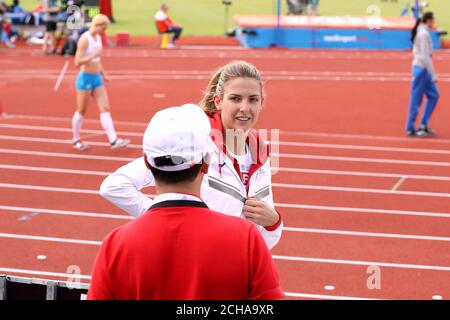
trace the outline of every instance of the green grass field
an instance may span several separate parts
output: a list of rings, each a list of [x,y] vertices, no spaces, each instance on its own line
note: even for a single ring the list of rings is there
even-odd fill
[[[171,8],[169,13],[173,21],[184,26],[184,35],[223,35],[225,28],[225,8],[221,0],[167,0]],[[110,29],[108,33],[112,35],[120,31],[127,31],[133,35],[155,35],[156,31],[153,21],[153,16],[163,1],[147,0],[113,0],[114,16],[117,22]],[[384,2],[380,0],[321,0],[321,15],[370,15],[366,9],[371,5],[376,5],[380,7],[382,16],[399,16],[401,10],[407,2],[413,2],[413,0],[400,0],[396,3]],[[233,22],[231,18],[233,14],[276,14],[276,0],[233,0],[229,15],[228,26],[232,28]],[[428,0],[430,5],[428,9],[435,12],[437,17],[437,22],[441,29],[450,31],[450,0]],[[38,5],[39,0],[20,0],[25,8],[30,9]],[[285,0],[282,0],[283,12],[286,12]]]

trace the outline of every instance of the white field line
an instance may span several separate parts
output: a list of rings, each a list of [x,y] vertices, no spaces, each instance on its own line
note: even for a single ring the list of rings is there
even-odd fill
[[[377,136],[371,135],[349,134],[333,133],[313,132],[290,131],[281,130],[281,135],[294,135],[316,137],[332,138],[355,139],[380,140],[383,141],[396,141],[411,142],[412,138],[391,136]],[[45,121],[52,121],[70,123],[72,118],[66,117],[36,116],[29,115],[9,114],[2,118],[6,119],[10,118],[13,119],[21,119]],[[141,129],[144,130],[148,126],[148,122],[124,121],[114,121],[115,125],[134,126],[144,127]],[[442,139],[435,138],[431,139],[413,140],[416,141],[425,141],[429,144],[434,143],[439,143],[450,144],[450,139]],[[91,123],[100,125],[100,121],[95,119],[85,119],[84,123]]]
[[[349,236],[355,236],[400,239],[416,240],[435,241],[450,242],[450,237],[442,237],[422,235],[397,234],[393,233],[385,233],[363,232],[343,230],[318,229],[314,228],[307,228],[285,227],[282,229],[287,232],[306,233],[327,234]],[[35,212],[41,214],[47,214],[63,216],[75,216],[88,218],[105,219],[128,220],[133,220],[134,217],[116,214],[108,214],[85,212],[45,209],[7,206],[0,206],[0,211],[11,211],[25,213]]]
[[[130,158],[132,157],[120,157],[104,156],[88,155],[65,153],[42,152],[11,149],[0,149],[0,153],[11,154],[17,154],[34,156],[53,157],[64,158],[81,159],[98,160],[113,161],[128,162],[132,161],[136,159],[136,157]]]
[[[54,87],[54,91],[58,91],[61,84],[63,80],[69,66],[69,61],[67,60],[64,65],[61,71],[56,83]]]
[[[280,141],[279,145],[300,147],[317,148],[341,149],[356,150],[370,151],[395,152],[416,153],[437,154],[450,154],[450,150],[440,149],[432,149],[414,148],[392,147],[381,147],[360,145],[338,144],[309,143],[294,142]]]
[[[317,263],[338,264],[349,265],[370,266],[374,266],[390,268],[416,269],[421,270],[444,271],[450,271],[450,267],[444,266],[419,265],[413,264],[388,263],[384,262],[363,261],[353,260],[330,259],[314,258],[304,257],[288,256],[276,255],[272,255],[273,259],[278,260],[288,261],[305,262]]]
[[[390,164],[406,165],[425,166],[435,166],[448,167],[450,166],[450,162],[420,161],[393,159],[376,158],[354,157],[328,156],[311,155],[303,154],[272,153],[271,156],[275,157],[297,159],[322,160],[327,161],[335,161],[356,162]],[[106,160],[110,159],[116,161],[131,161],[136,159],[134,158],[116,157],[96,156],[76,154],[59,153],[28,151],[22,150],[1,148],[0,153],[35,155],[36,156],[45,156],[71,158],[78,158],[91,159]],[[49,143],[68,144],[70,140],[56,139],[44,139],[38,138],[16,137],[7,136],[7,138],[0,136],[0,139],[18,141],[29,141],[41,143]],[[95,142],[91,142],[87,144],[103,147],[110,147],[107,143]],[[138,145],[130,145],[126,147],[138,149]]]
[[[280,133],[281,135],[294,136],[302,136],[311,137],[328,138],[351,139],[371,140],[388,141],[408,142],[415,141],[415,142],[422,141],[426,142],[429,144],[433,143],[437,143],[450,144],[450,139],[435,138],[431,138],[415,139],[408,137],[389,136],[369,135],[353,134],[335,133],[313,132],[306,132],[285,130],[281,130]]]
[[[450,213],[424,212],[419,211],[397,210],[384,209],[366,208],[347,207],[315,205],[297,204],[279,203],[275,203],[275,206],[282,208],[298,209],[307,210],[325,211],[336,212],[354,213],[361,214],[380,214],[397,215],[416,216],[429,217],[446,218],[450,218]]]
[[[331,259],[313,258],[290,256],[272,255],[273,259],[278,260],[293,261],[302,262],[325,263],[337,264],[371,266],[397,268],[425,270],[442,271],[450,271],[450,267],[442,266],[421,265],[411,264],[392,263],[380,262],[373,262],[354,260],[343,260]],[[100,246],[102,241],[76,239],[49,237],[26,235],[20,234],[0,233],[0,238],[38,241],[85,245]]]
[[[327,77],[325,76],[266,76],[265,81],[338,81],[340,82],[345,81],[356,82],[354,81],[389,82],[405,82],[409,83],[412,79],[409,77],[359,77],[331,76]],[[204,81],[208,80],[211,76],[205,76],[197,75],[199,76],[183,75],[137,75],[135,76],[110,76],[110,79],[117,81],[121,80],[126,81],[131,80],[135,81],[140,80],[142,81],[147,80],[191,80]],[[52,80],[54,76],[38,75],[31,76],[19,75],[0,75],[0,79],[3,79],[7,81],[12,80],[32,79],[33,81],[42,80]],[[440,83],[450,83],[450,78],[440,78]],[[70,76],[70,75],[66,78],[72,81],[76,79],[76,75]]]
[[[391,190],[393,192],[397,191],[400,187],[406,180],[407,178],[406,176],[402,176],[393,187]]]
[[[310,51],[293,49],[276,51],[270,50],[253,50],[233,45],[228,46],[181,46],[180,50],[165,52],[151,48],[127,50],[105,50],[105,57],[118,58],[128,57],[141,58],[196,58],[232,58],[277,59],[290,59],[321,60],[375,60],[411,60],[410,54],[396,51],[384,51],[366,52],[355,50],[339,50],[327,51],[328,50],[315,51],[313,55]],[[40,50],[16,49],[7,53],[10,57],[19,56],[41,56]],[[433,55],[433,59],[447,61],[449,55],[444,49]]]
[[[450,155],[450,150],[444,149],[407,148],[399,147],[384,147],[360,145],[319,143],[308,143],[296,142],[280,141],[279,143],[276,141],[271,141],[273,145],[290,146],[299,147],[316,148],[341,149],[371,151],[415,153],[436,154],[446,154]],[[61,132],[71,133],[73,129],[69,128],[25,125],[11,124],[0,124],[0,128],[21,129],[38,131]],[[133,132],[120,132],[119,130],[118,134],[121,135],[143,138],[143,133]],[[85,133],[102,135],[106,134],[101,130],[87,130],[83,130]],[[2,139],[7,139],[8,135],[2,135]],[[40,139],[37,136],[36,139]],[[46,140],[42,138],[44,142]],[[63,141],[69,141],[68,139]]]
[[[396,178],[407,177],[405,178],[416,180],[431,180],[446,181],[450,181],[450,177],[444,176],[417,175],[412,174],[400,173],[388,173],[366,172],[352,171],[330,170],[309,169],[293,168],[278,168],[278,172],[289,172],[302,173],[313,174],[336,175],[361,176],[368,177]]]
[[[278,153],[273,153],[272,156],[278,156],[281,158],[306,159],[315,160],[336,161],[355,162],[384,163],[382,164],[390,163],[388,164],[409,165],[437,166],[450,167],[450,162],[421,161],[417,161],[394,159],[373,158],[353,157],[325,156],[313,155],[302,155],[296,154]]]
[[[66,216],[71,216],[92,218],[105,219],[131,220],[135,218],[128,215],[105,213],[82,212],[78,211],[57,210],[38,208],[22,207],[10,206],[6,206],[0,205],[0,210],[5,211],[13,211],[26,213],[35,212],[42,214],[46,214]]]
[[[450,213],[425,212],[415,211],[389,210],[385,209],[363,208],[336,207],[330,206],[305,205],[301,204],[282,204],[276,203],[275,205],[278,207],[299,209],[313,211],[330,211],[334,213],[338,212],[362,214],[374,214],[378,215],[382,214],[391,215],[413,216],[443,218],[450,218]],[[54,210],[41,208],[21,207],[0,205],[0,210],[24,212],[25,213],[35,212],[49,214],[72,216],[76,216],[92,218],[108,219],[131,220],[134,218],[127,215],[107,213],[79,212],[81,211]]]
[[[278,168],[278,171],[283,172],[289,172],[313,174],[332,175],[357,176],[385,178],[407,178],[411,180],[427,180],[446,181],[450,181],[450,177],[438,176],[416,175],[409,175],[400,173],[398,174],[381,173],[367,172],[339,171],[327,170],[303,169],[293,168]],[[69,174],[87,175],[104,176],[110,175],[113,172],[84,170],[44,167],[32,166],[16,165],[0,164],[0,169],[11,170],[19,170],[41,172],[49,172]]]
[[[20,136],[0,135],[0,140],[19,141],[24,141],[42,143],[69,144],[73,141],[70,139],[55,139],[35,137]],[[448,150],[436,150],[420,149],[416,150],[411,148],[387,148],[388,150],[375,150],[370,147],[366,146],[358,146],[358,150],[383,151],[401,152],[418,153],[441,154],[450,154]],[[91,141],[87,143],[94,146],[106,147],[110,148],[110,144],[105,142],[99,142]],[[278,153],[273,153],[274,156],[278,156],[290,158],[297,158],[298,154],[286,153],[276,154]],[[126,148],[138,149],[142,149],[142,145],[138,144],[129,144]],[[355,146],[349,146],[349,148],[339,147],[336,149],[345,149],[356,150]],[[333,147],[327,146],[324,148],[331,148]]]
[[[450,198],[450,193],[421,192],[411,191],[395,191],[379,189],[359,188],[337,187],[317,185],[284,184],[282,183],[273,183],[272,186],[276,188],[282,188],[299,189],[308,190],[331,191],[342,192],[365,193],[385,194],[401,196],[413,196],[436,197]],[[61,192],[68,192],[90,194],[98,194],[97,190],[78,189],[38,186],[19,184],[0,183],[0,188],[9,188],[24,189],[48,191]]]
[[[43,241],[50,242],[64,243],[73,244],[78,244],[87,245],[100,246],[102,243],[102,241],[83,240],[79,239],[73,239],[57,237],[50,237],[38,236],[18,234],[4,233],[0,233],[0,238],[14,239],[27,240]]]
[[[365,301],[372,300],[381,300],[383,299],[378,299],[359,297],[346,296],[326,295],[319,294],[301,293],[285,292],[285,295],[288,297],[303,298],[307,299],[332,300],[367,300]]]
[[[363,232],[340,230],[321,229],[309,228],[284,227],[283,229],[284,231],[301,233],[306,233],[329,234],[333,235],[354,236],[369,237],[384,238],[405,239],[412,240],[416,240],[437,241],[450,242],[450,237],[443,237],[431,236],[419,235],[399,234],[385,233]]]
[[[76,280],[76,279],[83,280],[91,280],[91,276],[87,275],[71,274],[66,273],[62,273],[43,271],[34,270],[22,269],[12,268],[0,267],[0,274],[5,274],[9,275],[16,274],[23,274],[37,276],[45,276],[61,278]],[[74,284],[74,288],[76,288],[76,284]]]
[[[0,128],[21,129],[37,131],[41,131],[58,132],[72,133],[72,128],[55,127],[45,126],[23,125],[12,124],[0,123]],[[120,135],[132,136],[142,138],[144,133],[144,132],[140,133],[136,132],[128,132],[118,131],[117,134]],[[102,130],[97,130],[83,129],[84,133],[100,135],[105,135],[105,132]]]
[[[450,193],[423,192],[409,191],[387,190],[380,189],[360,188],[339,187],[316,185],[311,185],[291,184],[277,183],[273,183],[272,186],[274,187],[296,189],[328,191],[347,192],[364,193],[388,194],[393,195],[416,196],[437,197],[450,198]]]

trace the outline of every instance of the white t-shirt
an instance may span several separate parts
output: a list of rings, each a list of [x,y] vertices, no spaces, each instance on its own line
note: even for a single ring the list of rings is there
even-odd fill
[[[229,151],[227,152],[238,162],[241,173],[241,179],[246,188],[247,186],[248,188],[249,179],[249,175],[250,169],[253,163],[252,157],[250,151],[249,153],[248,148],[246,145],[246,153],[243,155],[236,155]]]

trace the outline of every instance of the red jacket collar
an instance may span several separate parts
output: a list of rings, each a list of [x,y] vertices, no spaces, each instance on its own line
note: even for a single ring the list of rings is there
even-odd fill
[[[256,129],[251,129],[248,135],[247,139],[247,143],[249,147],[252,157],[252,159],[256,159],[256,163],[253,164],[250,170],[250,176],[264,164],[269,158],[270,152],[269,144],[264,141],[259,135]],[[212,131],[211,132],[211,137],[217,146],[217,147],[230,157],[225,144],[223,140],[223,128],[221,116],[220,112],[206,112],[207,115],[210,121]]]

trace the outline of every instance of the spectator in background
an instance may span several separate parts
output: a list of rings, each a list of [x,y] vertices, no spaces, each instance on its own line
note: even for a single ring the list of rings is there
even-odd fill
[[[318,16],[320,15],[319,6],[319,0],[309,0],[308,7],[307,6],[308,11],[308,15],[313,15]]]
[[[10,22],[6,19],[5,15],[8,11],[8,7],[4,2],[0,2],[0,51],[2,48],[4,42],[8,48],[13,48],[14,46],[10,40],[9,41]]]
[[[12,5],[10,7],[10,12],[15,13],[20,13],[24,12],[23,6],[22,8],[20,5],[20,1],[18,0],[14,0]]]
[[[308,2],[308,0],[287,0],[287,4],[288,10],[287,14],[290,15],[300,15],[305,13]]]
[[[56,38],[55,34],[57,29],[58,15],[60,9],[57,5],[56,0],[41,0],[42,8],[43,12],[45,13],[44,18],[46,25],[46,31],[44,37],[43,51],[44,55],[56,54]]]
[[[168,4],[164,3],[161,6],[159,11],[155,14],[154,19],[159,32],[160,33],[172,33],[174,34],[171,40],[170,48],[174,46],[175,42],[180,36],[183,30],[181,26],[179,25],[174,24],[167,14],[169,9],[169,8]]]
[[[210,139],[211,127],[208,117],[199,106],[191,104],[165,109],[155,114],[144,133],[143,149],[147,164],[156,181],[156,197],[148,212],[131,222],[114,230],[105,239],[96,260],[88,296],[90,300],[270,300],[283,298],[284,294],[279,285],[279,278],[269,251],[253,222],[211,211],[199,196],[204,175],[208,172],[212,141]]]

